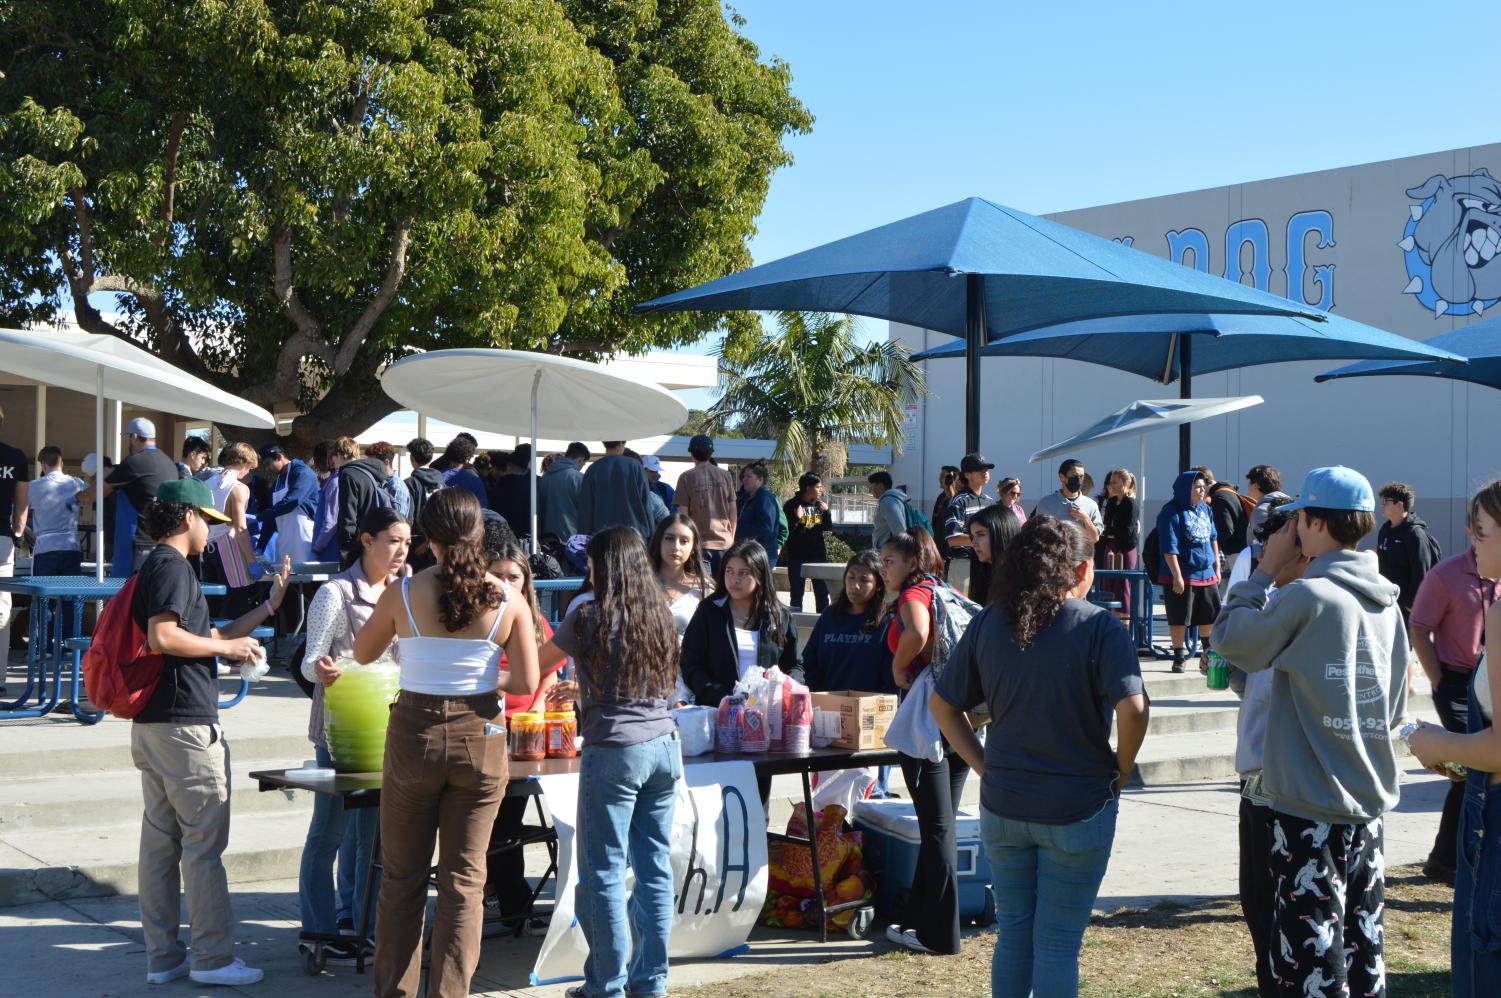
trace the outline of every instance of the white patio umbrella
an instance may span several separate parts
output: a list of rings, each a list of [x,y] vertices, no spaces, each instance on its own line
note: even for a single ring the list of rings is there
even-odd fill
[[[1036,463],[1047,458],[1125,436],[1137,435],[1139,439],[1139,460],[1138,491],[1145,496],[1145,435],[1156,430],[1175,427],[1246,408],[1264,402],[1260,395],[1222,398],[1138,400],[1108,415],[1066,439],[1036,452],[1030,456],[1029,463]],[[1139,532],[1140,526],[1141,503],[1137,503]]]
[[[427,416],[485,431],[531,436],[531,534],[533,551],[538,549],[537,471],[539,430],[558,438],[623,440],[671,431],[687,419],[687,406],[660,385],[640,382],[586,361],[533,352],[477,348],[464,348],[421,353],[392,362],[382,374],[382,387],[394,400]]]
[[[111,398],[148,408],[227,425],[274,430],[275,420],[271,413],[179,369],[144,350],[116,337],[69,330],[31,331],[0,328],[0,369],[48,384],[95,396],[95,454],[103,455],[104,399]],[[104,564],[101,500],[96,489],[96,578],[103,580]]]

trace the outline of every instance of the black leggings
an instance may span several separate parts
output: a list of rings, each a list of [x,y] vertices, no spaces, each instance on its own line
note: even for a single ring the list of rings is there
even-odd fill
[[[969,768],[968,764],[946,745],[946,759],[937,763],[905,756],[900,760],[903,774],[919,823],[920,844],[910,897],[902,919],[903,928],[913,928],[922,944],[939,954],[958,954],[961,947],[957,868],[956,816]]]

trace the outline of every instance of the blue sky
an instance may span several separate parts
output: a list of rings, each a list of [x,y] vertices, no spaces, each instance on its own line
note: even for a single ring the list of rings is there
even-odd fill
[[[1033,4],[895,0],[739,0],[731,4],[747,21],[744,31],[766,57],[779,56],[793,68],[794,91],[818,118],[812,132],[788,143],[797,161],[775,177],[752,248],[758,263],[973,194],[1035,213],[1059,211],[1484,143],[1501,137],[1494,112],[1493,66],[1471,40],[1492,34],[1497,24],[1495,3],[1280,2],[1204,4],[1070,2]]]
[[[1501,136],[1494,112],[1493,64],[1471,40],[1494,33],[1497,7],[1492,3],[1288,2],[1235,3],[963,2],[952,0],[734,0],[748,38],[792,67],[794,92],[817,117],[812,133],[789,140],[795,163],[776,174],[751,249],[761,263],[970,195],[1040,214],[1493,142]],[[885,336],[886,323],[864,320],[866,334]],[[709,394],[694,392],[690,404],[705,405]]]

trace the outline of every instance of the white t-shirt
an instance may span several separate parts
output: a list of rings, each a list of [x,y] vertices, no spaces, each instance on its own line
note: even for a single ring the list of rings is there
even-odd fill
[[[758,631],[743,629],[736,626],[735,633],[738,663],[737,661],[738,676],[743,677],[751,667],[757,666],[760,635]]]
[[[703,598],[701,587],[694,586],[690,591],[680,596],[670,604],[669,610],[673,618],[676,631],[681,642],[687,627]]]

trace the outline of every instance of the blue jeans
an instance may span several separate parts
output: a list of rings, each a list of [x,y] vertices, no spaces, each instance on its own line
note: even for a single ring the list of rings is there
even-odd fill
[[[1489,774],[1468,769],[1459,818],[1455,894],[1451,930],[1451,990],[1455,998],[1501,995],[1501,850],[1496,844],[1501,832],[1501,784],[1488,786]],[[1467,731],[1473,734],[1487,727],[1479,709],[1470,709],[1467,719]],[[1473,680],[1470,686],[1470,703],[1474,704]]]
[[[346,911],[353,917],[357,931],[363,910],[365,877],[371,857],[379,813],[377,808],[344,809],[342,798],[329,794],[315,793],[313,812],[300,865],[299,888],[302,932],[332,934],[337,933],[337,918]],[[332,757],[324,746],[315,746],[315,755],[319,767],[332,767]],[[372,906],[379,893],[378,874],[371,899]],[[333,872],[335,857],[339,859],[337,889]],[[373,923],[366,928],[373,934]]]
[[[81,573],[82,557],[81,550],[74,550],[47,552],[33,556],[32,574],[38,576],[67,575],[77,575]],[[41,652],[43,658],[50,656],[53,650],[52,639],[54,634],[59,635],[62,641],[72,636],[75,629],[73,615],[65,602],[61,604],[63,611],[59,618],[54,620],[45,645]]]
[[[982,807],[981,830],[990,864],[999,931],[992,962],[991,984],[993,998],[1075,996],[1078,990],[1078,953],[1107,866],[1115,832],[1119,801],[1114,797],[1098,813],[1087,819],[1064,825],[1048,825],[1003,818]]]
[[[679,739],[675,732],[644,743],[628,746],[584,746],[581,763],[577,822],[580,877],[575,894],[578,920],[590,948],[584,966],[585,994],[592,998],[619,998],[622,994],[644,998],[667,994],[668,948],[674,892],[671,870],[671,839],[677,782],[683,771]],[[628,904],[624,893],[627,866],[636,877]]]

